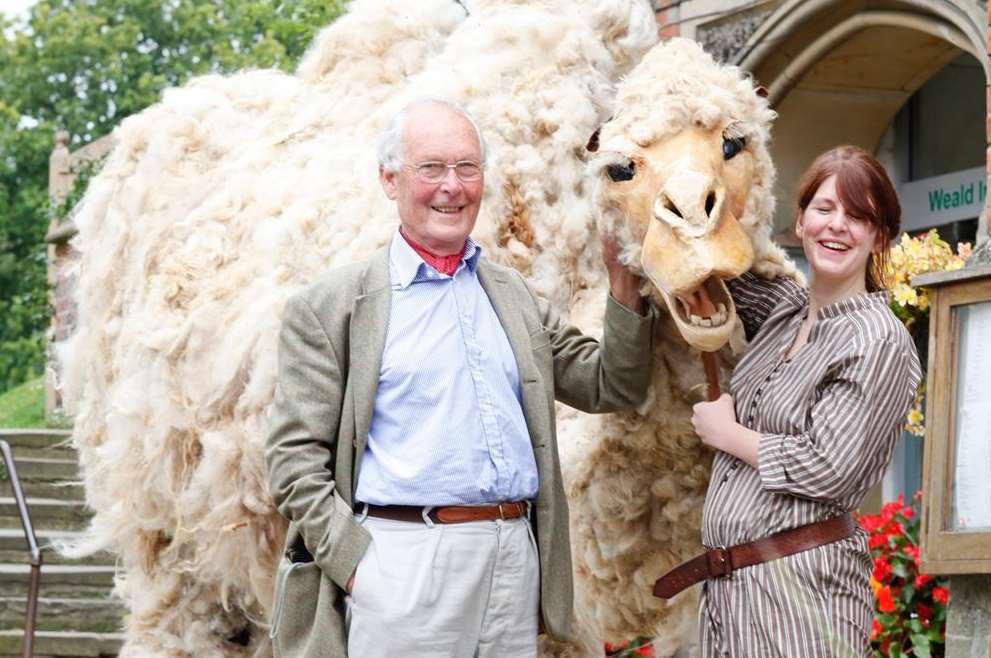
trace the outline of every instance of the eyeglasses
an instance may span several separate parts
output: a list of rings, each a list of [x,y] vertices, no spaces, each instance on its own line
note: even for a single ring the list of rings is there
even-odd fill
[[[474,182],[482,179],[482,167],[477,163],[470,161],[461,161],[450,164],[432,161],[413,165],[405,165],[405,167],[412,170],[421,182],[431,184],[441,183],[446,177],[448,170],[453,169],[458,179],[464,182]]]

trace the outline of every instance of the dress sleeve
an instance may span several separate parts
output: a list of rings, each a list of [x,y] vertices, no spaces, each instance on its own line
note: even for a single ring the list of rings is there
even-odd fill
[[[800,300],[804,295],[804,290],[799,283],[788,277],[769,279],[757,276],[751,272],[746,272],[738,278],[726,281],[738,315],[743,323],[747,339],[751,341],[775,307],[785,298]]]
[[[876,341],[861,352],[845,358],[817,387],[816,400],[808,411],[805,432],[796,435],[763,434],[758,451],[758,468],[763,488],[771,493],[785,493],[811,499],[834,502],[858,493],[864,494],[881,478],[890,458],[921,377],[918,357],[911,347],[887,341]]]

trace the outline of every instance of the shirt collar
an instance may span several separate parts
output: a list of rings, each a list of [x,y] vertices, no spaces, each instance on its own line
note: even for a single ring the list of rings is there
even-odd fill
[[[390,267],[393,282],[398,284],[400,288],[406,288],[415,281],[425,278],[427,269],[433,271],[402,237],[397,229],[393,237],[390,247]],[[474,273],[482,250],[480,246],[469,236],[466,241],[464,253],[461,260],[464,266]]]
[[[872,308],[883,308],[888,306],[888,293],[885,291],[878,291],[869,293],[865,292],[829,304],[821,308],[818,313],[818,317],[824,319],[831,319],[840,317],[849,313]]]

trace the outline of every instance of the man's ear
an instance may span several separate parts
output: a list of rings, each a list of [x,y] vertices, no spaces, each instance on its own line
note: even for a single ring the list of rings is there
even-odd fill
[[[380,164],[379,169],[379,174],[380,182],[385,193],[389,199],[394,201],[398,196],[398,172],[394,172],[386,171]]]

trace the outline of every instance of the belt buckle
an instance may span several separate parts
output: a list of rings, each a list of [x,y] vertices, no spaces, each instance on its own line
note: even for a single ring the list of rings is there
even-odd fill
[[[715,578],[729,576],[733,571],[730,553],[726,546],[719,546],[709,549],[706,553],[707,568],[710,578]]]

